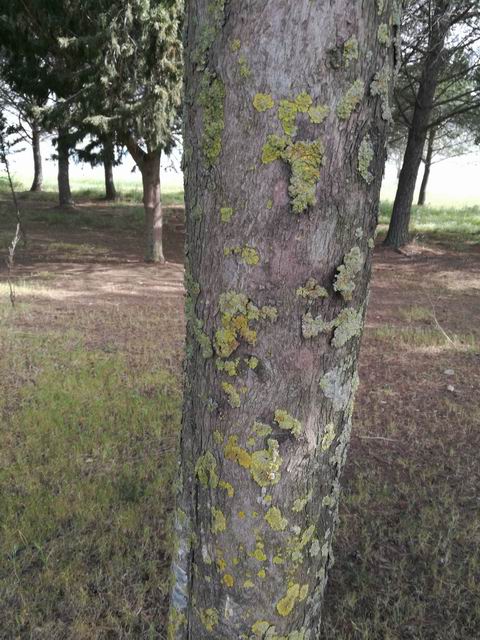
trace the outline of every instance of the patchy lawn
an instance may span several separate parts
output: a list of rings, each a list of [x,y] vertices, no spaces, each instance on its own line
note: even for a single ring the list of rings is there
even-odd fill
[[[94,199],[90,193],[75,194],[80,203],[74,213],[57,210],[51,193],[21,196],[30,244],[20,251],[15,275],[17,308],[10,308],[7,285],[0,283],[0,407],[2,446],[0,459],[0,638],[45,640],[164,639],[169,554],[168,521],[171,507],[174,454],[180,418],[183,322],[183,213],[177,199],[167,210],[165,268],[142,264],[141,208],[133,199],[110,205]],[[429,211],[418,214],[435,228],[423,228],[407,256],[377,248],[368,320],[361,357],[361,379],[339,531],[336,540],[336,560],[328,587],[323,639],[332,640],[476,640],[480,635],[480,466],[477,459],[480,446],[480,282],[479,215],[469,210],[455,226],[450,215]],[[12,233],[13,221],[7,195],[0,193],[0,246],[4,252]]]

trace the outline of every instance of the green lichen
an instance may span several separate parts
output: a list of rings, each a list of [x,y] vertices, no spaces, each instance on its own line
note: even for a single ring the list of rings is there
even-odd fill
[[[234,212],[232,207],[222,207],[220,210],[220,218],[222,223],[226,223],[230,222]]]
[[[204,455],[199,457],[195,467],[195,471],[201,485],[205,488],[209,486],[215,489],[218,485],[217,463],[215,458],[211,452],[207,451]]]
[[[303,430],[302,425],[300,421],[294,418],[286,411],[281,409],[275,411],[274,421],[276,422],[281,429],[288,430],[296,437],[300,436]]]
[[[259,542],[257,539],[256,545],[254,550],[250,555],[251,557],[255,559],[259,562],[265,562],[267,561],[267,557],[264,550],[264,543],[260,540]]]
[[[287,138],[279,136],[275,134],[272,134],[267,137],[267,140],[263,148],[262,155],[262,163],[267,164],[277,160],[282,159],[285,150],[288,144]]]
[[[219,619],[219,615],[216,609],[209,608],[207,609],[201,609],[199,612],[200,619],[203,625],[207,631],[212,632],[218,624]]]
[[[288,163],[291,169],[291,175],[289,189],[293,212],[299,214],[307,210],[309,206],[316,204],[316,186],[320,177],[320,171],[324,161],[325,150],[322,141],[307,142],[301,141],[294,143],[289,143],[287,139],[274,135],[269,135],[263,149],[262,162],[266,164],[281,159]]]
[[[366,135],[362,140],[359,148],[358,159],[358,170],[360,174],[367,184],[370,184],[373,180],[373,175],[369,169],[371,163],[374,157],[374,150],[371,141],[370,136]]]
[[[273,430],[271,426],[257,421],[255,421],[253,425],[253,430],[255,434],[259,437],[265,437],[270,436]]]
[[[270,198],[267,202],[266,206],[268,210],[271,210],[273,208],[273,204],[274,204],[272,199]]]
[[[382,118],[388,122],[391,122],[393,118],[390,103],[390,88],[392,76],[392,71],[387,63],[382,69],[375,74],[374,79],[371,85],[370,90],[371,95],[380,97],[382,108]]]
[[[309,310],[302,318],[302,334],[304,338],[309,339],[316,337],[322,333],[327,332],[330,328],[330,324],[326,322],[320,316],[314,317]]]
[[[239,408],[241,405],[241,400],[240,395],[237,390],[232,384],[227,382],[223,382],[221,386],[224,392],[227,396],[229,404],[233,408]]]
[[[213,357],[213,351],[212,344],[209,338],[203,330],[204,324],[196,315],[195,308],[198,296],[200,292],[200,287],[198,283],[194,281],[187,261],[185,273],[185,286],[187,293],[185,305],[185,314],[193,335],[201,350],[202,356],[206,359]]]
[[[251,456],[251,475],[255,482],[261,487],[265,487],[277,484],[280,479],[280,469],[283,461],[279,453],[279,446],[277,441],[270,438],[267,442],[267,449],[254,452]]]
[[[225,531],[226,529],[226,519],[222,511],[213,506],[211,509],[212,521],[212,533],[216,535]]]
[[[232,41],[230,45],[230,50],[233,52],[231,53],[235,53],[239,51],[241,47],[241,41],[237,38]]]
[[[187,620],[186,615],[182,612],[178,611],[173,605],[170,609],[169,614],[167,629],[167,640],[175,640],[180,629],[185,625]]]
[[[330,108],[326,105],[320,105],[316,106],[309,107],[308,113],[310,120],[313,124],[322,124],[330,112]]]
[[[236,246],[232,247],[224,247],[224,255],[227,256],[232,255],[236,255],[246,264],[250,266],[256,266],[260,261],[260,257],[258,251],[252,247],[245,246],[245,247]]]
[[[343,366],[339,366],[325,373],[319,384],[320,388],[326,397],[332,404],[334,411],[345,411],[354,395],[356,384],[356,376],[346,376],[345,370]]]
[[[272,312],[273,307],[264,306],[260,309],[253,304],[244,294],[240,294],[233,291],[229,291],[220,295],[219,306],[221,313],[221,317],[222,327],[215,332],[214,345],[216,353],[222,358],[227,358],[237,349],[240,344],[240,340],[244,340],[248,344],[252,345],[256,344],[257,334],[256,330],[251,326],[252,321],[265,320],[275,321],[276,315],[274,319]]]
[[[358,105],[364,96],[365,86],[362,80],[357,79],[341,99],[336,111],[339,118],[343,120],[347,120]]]
[[[269,110],[273,108],[275,104],[272,95],[268,94],[257,93],[253,99],[253,105],[255,109],[259,112],[264,112]]]
[[[194,52],[193,59],[195,63],[205,65],[206,59],[206,55],[213,43],[221,28],[224,14],[224,0],[211,0],[207,6],[207,22],[201,27],[197,46]]]
[[[369,238],[367,244],[370,249],[374,249],[375,245],[375,241],[374,238]]]
[[[285,134],[291,137],[295,135],[297,131],[296,124],[296,119],[298,111],[298,107],[296,102],[284,99],[280,101],[278,112],[278,118]]]
[[[377,0],[377,12],[380,16],[383,12],[385,7],[385,0]]]
[[[260,310],[260,315],[261,319],[266,320],[268,320],[272,322],[276,322],[278,318],[278,311],[276,307],[267,305],[264,305]]]
[[[250,67],[246,58],[243,54],[241,55],[240,55],[238,60],[240,76],[244,79],[248,79],[252,74]]]
[[[315,278],[309,278],[305,284],[301,287],[299,287],[296,291],[297,296],[305,299],[314,300],[328,297],[328,292],[324,287],[320,286]]]
[[[387,47],[390,43],[390,30],[387,24],[386,23],[382,23],[378,28],[377,34],[379,42]]]
[[[358,60],[359,56],[359,50],[358,41],[355,36],[351,36],[344,44],[343,51],[343,58],[345,66],[347,67],[354,61]]]
[[[271,507],[267,512],[265,516],[265,520],[274,531],[284,531],[288,525],[288,520],[282,516],[280,509],[276,507]]]
[[[224,361],[216,359],[216,364],[215,362],[217,370],[224,372],[231,377],[236,377],[238,374],[238,369],[240,362],[240,358],[235,358],[237,359]]]
[[[309,501],[311,501],[313,496],[313,492],[311,489],[308,494],[305,497],[296,499],[293,504],[292,509],[293,512],[297,512],[298,513],[304,510]]]
[[[252,625],[251,629],[256,638],[264,639],[267,633],[273,628],[275,634],[275,627],[266,621],[257,621]]]
[[[354,337],[360,334],[362,327],[363,319],[363,315],[361,310],[357,312],[353,309],[349,308],[342,311],[337,317],[335,321],[335,325],[336,327],[332,341],[332,345],[336,348],[341,348],[350,340]]]
[[[304,212],[311,206],[316,205],[316,188],[320,175],[320,171],[324,161],[325,148],[322,142],[320,140],[313,142],[306,142],[300,141],[288,146],[284,154],[284,160],[290,164],[292,174],[290,179],[289,192],[291,200],[293,212],[299,214]]]
[[[328,450],[333,442],[336,436],[335,431],[335,426],[333,423],[329,423],[325,428],[324,434],[322,438],[321,446],[321,450],[324,452]]]
[[[203,110],[203,151],[208,164],[213,167],[221,152],[222,148],[222,136],[224,128],[224,111],[225,89],[224,85],[220,78],[214,76],[213,74],[205,72],[202,81],[199,96],[199,103]]]
[[[338,267],[333,286],[334,290],[341,294],[344,300],[351,300],[355,289],[355,278],[363,267],[365,258],[359,247],[354,246],[344,258],[343,264]]]
[[[313,100],[311,96],[305,92],[301,92],[295,99],[295,104],[297,108],[297,111],[301,113],[305,113],[309,112],[309,110],[313,105]]]

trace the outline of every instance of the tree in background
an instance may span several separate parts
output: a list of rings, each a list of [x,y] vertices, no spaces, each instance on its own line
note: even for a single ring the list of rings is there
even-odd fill
[[[116,145],[115,140],[112,134],[106,134],[102,136],[93,136],[85,146],[76,150],[77,157],[82,162],[88,163],[93,167],[103,165],[105,182],[105,200],[110,201],[115,201],[117,197],[117,193],[114,180],[113,168],[120,163],[123,156],[123,148]]]
[[[147,0],[134,0],[130,2],[82,2],[83,24],[78,23],[72,33],[66,32],[63,41],[64,50],[74,59],[87,59],[90,80],[84,88],[78,102],[83,121],[99,135],[116,134],[118,141],[126,147],[140,170],[142,177],[146,227],[146,260],[154,262],[164,262],[162,235],[163,222],[161,200],[160,167],[162,153],[169,153],[175,144],[175,134],[181,99],[182,65],[181,29],[183,3],[179,0],[165,0],[154,2]]]
[[[328,568],[333,561],[331,547],[337,516],[341,474],[349,441],[360,338],[364,319],[390,109],[395,29],[392,2],[353,3],[348,0],[244,3],[231,3],[191,0],[187,4],[185,130],[187,246],[187,369],[176,524],[176,547],[168,638],[186,640],[254,638],[314,640],[320,637],[320,616]]]
[[[10,130],[17,136],[17,140],[24,142],[30,145],[32,149],[34,168],[34,176],[30,191],[34,192],[38,192],[42,190],[43,182],[43,169],[41,149],[41,140],[42,136],[41,121],[39,114],[41,106],[37,101],[37,97],[18,93],[4,82],[1,81],[1,70],[0,72],[0,94],[4,107],[4,112],[9,114],[10,122]]]
[[[410,0],[406,6],[402,32],[404,36],[400,78],[396,93],[396,107],[397,117],[408,130],[407,140],[390,225],[385,241],[386,245],[399,247],[407,243],[410,217],[417,177],[429,130],[434,130],[429,139],[434,140],[438,128],[463,114],[480,107],[480,87],[478,81],[480,62],[478,43],[480,39],[480,14],[477,0]]]

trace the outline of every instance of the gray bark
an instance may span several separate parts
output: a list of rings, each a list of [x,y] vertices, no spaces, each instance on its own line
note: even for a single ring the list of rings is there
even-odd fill
[[[316,640],[320,634],[321,610],[328,569],[332,562],[331,540],[336,525],[341,473],[349,441],[360,337],[364,318],[382,173],[393,59],[391,46],[377,40],[379,24],[391,24],[391,3],[358,3],[353,1],[269,0],[224,5],[203,0],[187,1],[186,51],[185,176],[187,232],[187,308],[188,326],[185,398],[172,575],[173,579],[168,638],[182,640],[225,640],[259,638],[283,640]],[[271,134],[279,136],[276,155],[266,144]],[[329,110],[322,123],[323,105]]]
[[[59,203],[59,207],[72,207],[74,203],[71,192],[69,177],[69,157],[70,145],[68,139],[68,132],[59,129],[58,136],[58,143],[57,147],[58,155],[58,181]]]
[[[444,63],[444,45],[447,31],[450,27],[449,18],[449,8],[452,4],[447,0],[441,0],[435,4],[435,12],[432,19],[431,38],[419,87],[401,171],[394,202],[390,224],[384,244],[390,246],[398,248],[408,243],[409,239],[409,226],[414,193],[432,111],[439,75]]]
[[[418,204],[420,206],[424,206],[426,202],[426,195],[428,183],[430,175],[433,153],[436,130],[433,126],[429,132],[428,136],[427,147],[427,152],[425,158],[425,162],[424,171],[419,193]]]
[[[113,172],[114,158],[114,146],[112,140],[109,138],[105,138],[103,142],[103,158],[105,181],[105,199],[109,201],[115,201],[117,196],[116,191]]]
[[[143,161],[141,168],[143,188],[143,200],[145,212],[145,225],[146,253],[145,258],[147,262],[164,263],[165,259],[163,253],[163,218],[161,200],[160,165],[160,151],[146,155]]]
[[[37,125],[32,125],[32,149],[34,164],[34,177],[30,191],[34,192],[38,192],[42,190],[43,180],[43,172],[41,150],[40,144],[41,132]]]

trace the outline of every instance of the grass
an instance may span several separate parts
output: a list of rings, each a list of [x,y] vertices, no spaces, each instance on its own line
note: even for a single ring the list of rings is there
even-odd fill
[[[159,367],[130,366],[123,355],[86,349],[82,337],[74,332],[66,335],[14,330],[5,323],[0,332],[2,391],[0,409],[2,417],[2,450],[0,454],[0,594],[1,638],[12,638],[159,638],[167,593],[168,538],[167,523],[171,500],[170,490],[174,468],[174,450],[178,431],[180,399],[178,378]]]
[[[413,237],[432,241],[437,240],[462,244],[467,243],[480,244],[480,206],[471,206],[460,208],[454,206],[444,207],[420,206],[414,205],[412,209],[410,230]],[[389,222],[392,206],[391,202],[384,201],[380,206],[379,224],[387,226]]]

